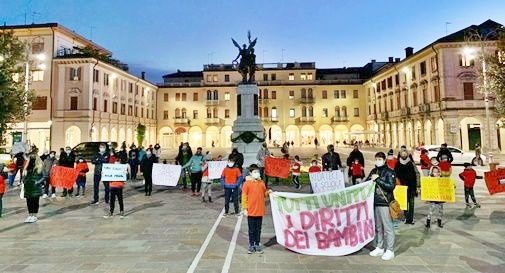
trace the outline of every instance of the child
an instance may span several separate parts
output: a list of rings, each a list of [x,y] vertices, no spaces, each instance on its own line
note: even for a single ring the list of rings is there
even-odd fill
[[[212,203],[211,193],[212,181],[208,176],[209,174],[208,164],[205,160],[203,163],[202,161],[202,168],[203,172],[202,177],[202,202],[205,203],[206,201],[206,196],[208,197],[209,203]]]
[[[386,161],[387,166],[392,170],[394,170],[398,161],[398,159],[394,156],[394,152],[393,149],[390,149],[388,152],[387,156]]]
[[[311,163],[311,167],[309,169],[309,175],[310,173],[314,173],[321,172],[322,171],[320,165],[319,167],[318,162],[315,158]],[[309,184],[309,189],[311,194],[314,193],[310,182]]]
[[[298,155],[297,154],[294,158],[294,162],[292,166],[292,182],[297,190],[301,189],[300,181],[301,163]]]
[[[77,191],[75,196],[78,197],[80,194],[80,189],[82,189],[82,193],[81,197],[85,195],[86,175],[86,174],[89,170],[89,168],[87,162],[81,156],[78,161],[75,168],[79,173],[79,175],[76,182],[77,186]]]
[[[428,229],[429,229],[431,225],[431,218],[435,213],[437,216],[437,224],[439,228],[443,228],[442,222],[443,210],[443,206],[444,202],[440,202],[430,201],[429,212],[427,216],[426,225],[424,226]],[[428,176],[435,177],[440,177],[441,175],[440,168],[436,166],[435,166],[431,168],[431,170]]]
[[[430,176],[431,161],[428,156],[428,152],[426,149],[422,149],[421,152],[420,159],[421,169],[424,177],[425,176]]]
[[[364,177],[364,167],[360,164],[358,159],[355,159],[351,166],[351,171],[352,181],[353,185],[359,184]]]
[[[261,178],[260,168],[255,164],[253,164],[249,167],[250,175],[247,177],[242,190],[242,204],[243,214],[248,218],[249,236],[249,243],[248,254],[251,254],[255,252],[261,254],[263,253],[263,249],[260,243],[261,228],[263,216],[265,215],[265,198],[270,194]]]
[[[441,161],[440,161],[438,166],[440,170],[441,177],[450,177],[452,173],[452,166],[449,160],[447,155],[442,155],[441,157]]]
[[[120,214],[119,214],[121,219],[124,218],[123,192],[123,188],[125,183],[125,181],[110,181],[108,187],[109,185],[110,195],[110,212],[106,215],[104,217],[105,219],[113,217],[114,210],[115,206],[115,199],[117,195],[117,197],[120,209]],[[115,162],[113,163],[116,164],[120,164],[120,158],[111,156]],[[130,173],[129,169],[129,165],[127,165],[127,174]]]
[[[8,162],[6,166],[7,166],[8,172],[8,181],[9,187],[13,187],[14,183],[15,175],[16,165],[12,160]]]
[[[459,177],[464,181],[464,185],[465,199],[467,209],[472,207],[470,203],[469,202],[469,197],[471,197],[472,201],[473,201],[476,208],[480,208],[481,206],[477,202],[474,194],[474,190],[473,188],[475,183],[476,177],[476,171],[471,167],[473,166],[469,163],[464,163],[464,165],[465,169],[459,175]]]
[[[222,173],[221,180],[221,184],[225,191],[225,212],[224,216],[227,216],[229,212],[229,204],[231,200],[233,201],[235,214],[238,214],[239,212],[238,191],[243,180],[243,175],[242,177],[241,170],[237,167],[235,167],[235,163],[233,159],[229,159],[227,165],[224,169]]]
[[[5,192],[5,186],[6,172],[5,174],[2,170],[0,173],[0,219],[2,216],[2,212],[3,208],[2,199]]]

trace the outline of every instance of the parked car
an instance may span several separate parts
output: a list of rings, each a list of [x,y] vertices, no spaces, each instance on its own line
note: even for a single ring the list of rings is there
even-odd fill
[[[448,148],[452,154],[454,161],[453,159],[452,165],[461,165],[468,162],[474,164],[472,165],[477,165],[477,159],[474,152],[465,152],[459,148],[448,146]],[[420,164],[420,157],[421,149],[425,148],[428,152],[428,157],[430,158],[433,165],[437,165],[438,163],[437,156],[441,146],[433,145],[427,145],[422,147],[417,147],[413,153],[413,157],[416,164]],[[485,164],[487,157],[481,154],[481,159]]]
[[[105,143],[107,151],[108,153],[111,148],[115,150],[116,150],[118,146],[117,142],[109,142],[107,143],[103,142],[82,142],[74,147],[72,150],[75,154],[77,158],[78,157],[82,156],[85,160],[90,161],[95,154],[98,153],[100,144]]]

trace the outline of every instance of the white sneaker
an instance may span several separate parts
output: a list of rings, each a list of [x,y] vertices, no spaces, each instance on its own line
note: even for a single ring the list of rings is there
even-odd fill
[[[47,194],[43,194],[42,198],[45,199],[49,196]]]
[[[378,248],[376,248],[376,249],[370,252],[369,255],[373,257],[376,257],[383,256],[384,252],[384,249]]]
[[[393,259],[395,256],[393,251],[389,250],[387,250],[384,254],[383,256],[382,254],[382,260],[388,261]]]
[[[24,223],[31,223],[32,219],[32,216],[28,216],[25,220]]]
[[[32,216],[30,223],[34,223],[38,221],[38,218],[36,216]]]
[[[51,198],[56,198],[56,194],[54,192],[52,195],[51,193]]]

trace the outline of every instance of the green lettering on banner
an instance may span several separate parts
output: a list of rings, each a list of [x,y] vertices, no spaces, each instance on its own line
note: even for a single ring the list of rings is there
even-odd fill
[[[321,208],[320,207],[320,206],[317,196],[312,196],[304,198],[306,208],[308,209],[306,210],[312,210]]]
[[[279,208],[285,213],[291,213],[294,211],[299,211],[300,209],[300,203],[299,205],[300,200],[297,198],[292,198],[276,197]]]

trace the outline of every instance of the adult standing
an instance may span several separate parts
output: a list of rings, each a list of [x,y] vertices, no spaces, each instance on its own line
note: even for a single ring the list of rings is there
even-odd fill
[[[439,151],[437,155],[437,161],[441,162],[443,154],[444,155],[447,155],[448,159],[448,160],[451,164],[453,160],[453,157],[451,152],[448,148],[446,143],[442,143]]]
[[[102,169],[102,165],[109,162],[109,156],[106,152],[106,147],[105,143],[101,143],[99,147],[99,151],[93,156],[91,163],[95,165],[94,173],[93,196],[93,201],[90,203],[93,205],[98,205],[99,203],[99,186],[101,179]],[[105,191],[105,202],[108,203],[109,195],[108,188],[106,188]]]
[[[258,152],[256,157],[257,161],[257,165],[259,168],[261,176],[264,181],[266,187],[268,188],[268,178],[265,174],[265,158],[270,156],[271,154],[267,146],[267,144],[265,141],[262,145],[262,146]]]
[[[395,168],[395,174],[401,185],[408,187],[407,192],[407,210],[405,224],[414,224],[414,203],[415,197],[417,193],[417,189],[420,185],[418,182],[418,178],[416,172],[416,167],[413,161],[411,160],[407,151],[401,151],[399,160]]]
[[[63,167],[72,168],[73,170],[75,163],[75,158],[76,160],[75,154],[74,154],[69,146],[67,146],[64,151],[61,152],[58,164]],[[62,197],[66,197],[68,193],[68,195],[72,195],[73,191],[73,185],[72,188],[68,189],[63,189]]]
[[[128,154],[129,160],[128,158],[128,163],[130,167],[131,175],[130,173],[132,181],[137,179],[138,167],[139,163],[138,150],[135,146],[136,145],[132,145]]]
[[[377,257],[381,256],[383,260],[390,260],[394,258],[394,250],[395,234],[389,208],[390,201],[394,199],[393,193],[395,186],[395,176],[393,171],[385,165],[386,155],[382,152],[378,152],[375,156],[375,168],[370,173],[366,180],[373,180],[376,184],[374,196],[374,207],[376,238],[376,248],[370,252],[370,256]]]
[[[243,154],[239,152],[237,148],[233,148],[231,153],[228,158],[230,161],[230,159],[234,161],[235,165],[235,167],[239,168],[239,169],[241,173],[243,172],[242,167],[243,169],[244,158]]]
[[[120,161],[120,164],[127,164],[128,162],[128,155],[127,151],[126,142],[123,142],[120,151],[118,151],[117,155]]]
[[[57,164],[56,153],[55,151],[51,151],[48,156],[43,162],[43,176],[45,180],[45,184],[44,193],[42,197],[44,199],[48,197],[49,193],[49,187],[51,187],[51,197],[54,198],[56,197],[55,192],[55,187],[51,186],[50,179],[51,168]]]
[[[326,171],[339,170],[339,168],[342,168],[342,165],[339,154],[334,151],[334,145],[331,144],[327,146],[327,153],[323,155],[322,159],[323,165],[323,171]]]
[[[351,176],[352,176],[351,167],[354,161],[357,160],[358,160],[360,165],[364,168],[365,166],[365,162],[364,157],[362,153],[359,149],[357,142],[356,142],[353,147],[353,149],[349,155],[346,161],[346,164],[348,168],[348,175]]]
[[[190,178],[191,184],[192,196],[199,196],[201,186],[202,172],[203,174],[202,166],[205,161],[205,159],[202,153],[202,148],[198,147],[196,152],[184,166],[183,164],[183,168],[189,168],[190,172]]]
[[[13,176],[15,180],[15,178],[18,172],[20,173],[20,179],[18,185],[22,183],[21,182],[23,179],[23,172],[26,160],[24,152],[19,152],[14,155],[15,166],[16,166]]]
[[[40,197],[43,193],[44,182],[44,178],[42,173],[43,169],[43,163],[41,159],[37,156],[38,149],[34,147],[29,155],[29,159],[26,170],[26,175],[23,180],[24,188],[24,196],[26,199],[28,211],[29,215],[24,222],[27,223],[33,223],[37,221],[37,215],[39,208],[39,201]]]
[[[315,147],[317,150],[319,143],[319,142],[317,138],[317,136],[314,140]]]
[[[191,158],[193,154],[191,148],[190,148],[188,143],[181,143],[180,149],[178,154],[176,158],[176,164],[183,166],[187,164]],[[182,189],[184,192],[187,188],[187,171],[184,167],[181,170],[181,179]]]
[[[158,142],[154,147],[154,149],[152,151],[153,154],[156,158],[158,163],[159,161],[160,163],[161,151],[161,147]]]
[[[145,157],[141,160],[140,164],[140,168],[142,173],[145,180],[144,186],[145,188],[145,196],[151,196],[152,190],[152,174],[153,164],[157,162],[155,157],[150,149],[147,149]]]

